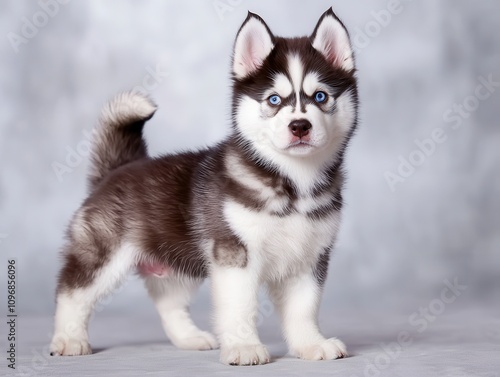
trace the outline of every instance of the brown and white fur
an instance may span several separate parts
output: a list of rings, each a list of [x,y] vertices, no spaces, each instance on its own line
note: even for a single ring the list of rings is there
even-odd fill
[[[130,272],[138,271],[144,278],[147,289],[158,310],[167,336],[178,348],[198,350],[221,348],[221,362],[233,365],[265,364],[271,359],[260,339],[255,324],[259,286],[266,285],[282,319],[284,335],[292,355],[311,360],[335,359],[346,355],[346,346],[336,338],[327,339],[320,333],[317,321],[318,309],[328,267],[329,255],[339,228],[342,197],[344,150],[357,125],[357,89],[354,60],[348,33],[331,9],[323,14],[311,36],[291,39],[275,37],[260,16],[249,13],[236,38],[232,71],[233,80],[232,131],[226,140],[213,147],[193,152],[168,155],[156,158],[149,157],[142,132],[145,121],[153,116],[157,106],[148,98],[138,93],[122,93],[104,107],[93,146],[89,196],[75,214],[68,229],[63,265],[58,281],[54,336],[51,346],[52,355],[82,355],[91,353],[87,330],[89,318],[96,302],[119,285]],[[216,337],[197,328],[187,312],[191,296],[205,277],[210,277],[213,299]]]

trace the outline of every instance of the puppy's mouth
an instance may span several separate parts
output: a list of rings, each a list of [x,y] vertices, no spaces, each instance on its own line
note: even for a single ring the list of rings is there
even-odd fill
[[[309,149],[314,147],[314,146],[310,141],[302,140],[297,140],[297,141],[290,143],[286,148],[286,150],[296,150]]]

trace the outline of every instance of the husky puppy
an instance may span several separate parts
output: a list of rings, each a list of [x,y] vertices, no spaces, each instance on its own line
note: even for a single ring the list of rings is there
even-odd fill
[[[265,285],[282,319],[284,335],[292,355],[309,360],[326,360],[346,356],[346,346],[336,338],[327,339],[320,332],[317,321],[319,303],[327,272],[330,251],[336,238],[341,218],[344,150],[356,127],[358,94],[353,54],[347,30],[331,8],[321,17],[311,36],[291,39],[274,36],[260,16],[250,13],[238,32],[234,47],[233,65],[232,131],[226,139],[213,147],[192,152],[149,158],[142,134],[143,125],[155,114],[156,106],[148,97],[134,92],[122,93],[104,107],[92,149],[88,197],[76,212],[68,228],[63,265],[58,281],[54,336],[50,349],[52,355],[83,355],[91,353],[87,329],[92,310],[97,301],[117,287],[130,272],[137,271],[143,276],[147,289],[157,308],[166,334],[173,344],[182,349],[201,350],[221,348],[220,361],[232,365],[264,364],[270,361],[269,353],[260,341],[256,326],[259,286]],[[189,317],[188,308],[193,293],[205,277],[211,277],[216,337],[198,328]]]

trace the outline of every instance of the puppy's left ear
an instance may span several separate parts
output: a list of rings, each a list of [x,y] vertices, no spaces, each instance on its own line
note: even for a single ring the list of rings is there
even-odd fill
[[[240,29],[237,36],[234,48],[233,63],[233,72],[236,78],[243,78],[258,70],[262,65],[264,61],[271,52],[274,47],[274,37],[268,27],[260,16],[249,12],[247,17]]]
[[[323,54],[323,55],[330,64],[336,68],[340,68],[351,72],[354,68],[354,61],[352,48],[347,30],[341,21],[334,13],[332,8],[330,8],[322,15],[310,39],[314,48]]]

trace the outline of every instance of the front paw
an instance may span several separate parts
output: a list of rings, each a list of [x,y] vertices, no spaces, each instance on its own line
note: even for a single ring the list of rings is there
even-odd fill
[[[292,350],[293,355],[305,360],[331,360],[346,357],[347,355],[346,347],[344,343],[336,338],[329,338],[331,339],[326,339],[316,344],[309,345]]]
[[[222,347],[221,352],[220,359],[222,363],[229,365],[254,365],[265,364],[270,362],[270,357],[268,352],[265,346],[261,344],[249,345],[242,345],[236,345],[229,347]]]
[[[65,335],[55,335],[50,346],[50,356],[74,356],[87,355],[92,354],[92,351],[90,345],[86,339],[70,338]]]
[[[197,331],[189,336],[182,338],[171,339],[175,346],[181,349],[190,350],[209,350],[218,348],[218,344],[217,341],[213,335],[207,332],[203,331]]]

